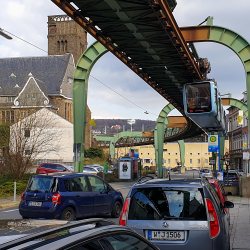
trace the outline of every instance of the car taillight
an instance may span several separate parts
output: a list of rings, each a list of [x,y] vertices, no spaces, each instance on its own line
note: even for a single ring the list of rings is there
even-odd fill
[[[57,193],[53,195],[52,198],[52,204],[60,204],[61,202],[61,195]]]
[[[24,191],[21,195],[21,201],[23,201],[24,195],[25,192]]]
[[[206,199],[207,209],[208,213],[208,217],[210,229],[210,234],[211,238],[212,238],[216,237],[219,233],[220,229],[218,218],[213,204],[210,199]]]
[[[235,180],[239,180],[239,178],[237,177],[235,177],[231,179]]]
[[[126,200],[123,207],[120,218],[119,225],[126,226],[127,221],[128,211],[130,200],[130,198],[126,199]]]

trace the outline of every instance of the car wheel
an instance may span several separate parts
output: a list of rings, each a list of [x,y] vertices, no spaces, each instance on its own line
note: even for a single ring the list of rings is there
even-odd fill
[[[114,218],[118,218],[120,215],[122,208],[122,206],[120,202],[118,201],[117,200],[114,204],[113,208],[112,209],[111,216]]]
[[[70,207],[66,207],[68,208],[65,208],[63,212],[62,211],[61,219],[64,220],[74,220],[75,218],[75,214],[74,210]]]
[[[31,217],[23,216],[22,215],[22,219],[29,219]]]

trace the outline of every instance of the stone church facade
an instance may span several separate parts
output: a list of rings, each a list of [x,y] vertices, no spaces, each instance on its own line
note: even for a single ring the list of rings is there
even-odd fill
[[[83,52],[87,47],[87,34],[80,26],[66,16],[48,16],[48,56],[40,57],[5,58],[0,60],[0,124],[7,123],[15,123],[40,109],[45,107],[58,114],[58,115],[72,123],[73,121],[73,97],[72,93],[73,79],[75,64],[79,59]],[[85,132],[85,149],[90,148],[90,126],[88,122],[91,118],[91,112],[87,107],[87,124]]]

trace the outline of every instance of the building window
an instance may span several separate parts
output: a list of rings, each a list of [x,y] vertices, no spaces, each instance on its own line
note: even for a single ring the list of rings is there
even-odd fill
[[[5,111],[2,111],[2,123],[5,123]]]
[[[14,123],[14,111],[11,111],[11,123]]]
[[[172,163],[171,162],[171,159],[168,159],[168,164]]]
[[[14,102],[15,97],[7,97],[7,102]]]
[[[58,52],[60,52],[60,41],[57,41],[58,47]]]
[[[37,94],[33,94],[32,97],[34,99],[38,98],[37,97]]]
[[[27,97],[29,99],[31,99],[31,96],[28,92]]]
[[[190,164],[192,164],[192,159],[190,159]]]
[[[27,137],[25,138],[30,137],[30,130],[25,129],[27,130],[23,131],[25,132],[25,137]]]
[[[200,164],[200,159],[197,159],[197,164]]]
[[[200,155],[200,153],[197,154]]]
[[[174,153],[177,155],[179,153]]]
[[[208,159],[205,159],[205,164],[208,164]]]
[[[170,155],[170,153],[167,154]]]
[[[177,164],[178,160],[179,159],[175,159],[175,164]]]
[[[192,155],[192,153],[189,154]]]
[[[61,45],[60,52],[64,52],[64,41],[61,41]]]
[[[10,123],[10,111],[6,111],[6,123]]]

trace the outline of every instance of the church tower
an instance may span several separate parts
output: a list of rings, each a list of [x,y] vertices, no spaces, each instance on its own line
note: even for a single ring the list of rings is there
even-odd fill
[[[62,55],[68,53],[73,54],[75,63],[76,65],[80,57],[87,47],[87,33],[82,27],[69,17],[66,15],[57,15],[55,16],[48,16],[48,55]]]

